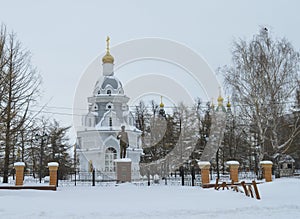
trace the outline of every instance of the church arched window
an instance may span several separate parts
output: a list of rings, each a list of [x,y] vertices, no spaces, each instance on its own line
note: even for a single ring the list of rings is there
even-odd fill
[[[111,90],[107,90],[107,94],[110,95],[111,95]]]
[[[117,159],[117,153],[116,149],[112,148],[114,147],[110,147],[106,149],[105,154],[105,172],[115,172],[115,167],[114,160]]]

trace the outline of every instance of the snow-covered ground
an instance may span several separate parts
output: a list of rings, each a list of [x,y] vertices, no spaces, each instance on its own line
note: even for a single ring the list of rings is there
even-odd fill
[[[154,185],[150,186],[139,186],[127,183],[116,186],[97,186],[93,187],[89,186],[73,186],[59,187],[57,191],[19,190],[0,190],[0,218],[78,218],[101,218],[105,219],[120,218],[135,218],[139,219],[150,218],[157,218],[161,219],[172,218],[244,218],[300,218],[300,178],[281,178],[269,183],[258,184],[258,188],[261,196],[261,200],[247,197],[243,194],[228,190],[203,189],[199,187]]]

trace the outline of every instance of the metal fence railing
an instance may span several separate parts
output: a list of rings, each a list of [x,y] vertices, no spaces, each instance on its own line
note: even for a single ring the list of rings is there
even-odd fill
[[[64,187],[73,186],[112,186],[116,184],[116,180],[113,174],[110,176],[103,173],[99,171],[89,172],[78,171],[67,174],[66,179],[62,180],[58,180],[58,186]],[[145,176],[138,179],[133,180],[132,183],[138,186],[157,185],[180,186],[180,185],[189,186],[201,186],[201,176],[198,172],[193,179],[192,175],[189,173],[185,173],[183,178],[180,174],[173,174],[165,177],[161,177],[157,175],[153,176],[149,175],[149,178]],[[247,172],[241,171],[238,176],[240,181],[250,181],[254,180],[257,181],[261,179],[261,173],[256,173],[252,171]],[[39,184],[39,177],[31,174],[25,174],[24,179],[24,184]],[[219,182],[230,182],[230,174],[227,172],[223,173],[219,173]],[[211,172],[210,177],[211,183],[214,183],[218,177],[217,172]],[[8,184],[12,185],[15,184],[15,179],[13,175],[10,175],[8,179]],[[300,178],[300,170],[295,170],[293,177]],[[47,177],[42,178],[42,183],[46,184],[49,183],[49,177],[45,176]],[[0,181],[3,182],[3,178],[0,174]]]

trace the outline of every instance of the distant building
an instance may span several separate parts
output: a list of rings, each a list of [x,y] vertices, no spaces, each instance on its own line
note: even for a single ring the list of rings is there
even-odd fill
[[[275,171],[277,175],[278,176],[282,177],[289,176],[293,176],[295,169],[295,161],[292,156],[285,154],[275,154],[274,157],[274,159],[277,165],[277,169]]]
[[[107,38],[107,50],[105,55],[102,59],[103,71],[103,75],[96,83],[92,96],[88,98],[88,114],[83,119],[83,130],[77,132],[78,141],[79,141],[77,152],[79,159],[80,165],[79,167],[81,171],[90,171],[94,168],[98,173],[101,172],[102,179],[115,179],[115,165],[114,160],[120,158],[120,148],[119,141],[117,138],[117,133],[121,130],[121,126],[124,125],[129,137],[129,146],[127,149],[127,158],[132,159],[132,178],[135,179],[140,177],[139,168],[140,157],[142,153],[140,135],[141,137],[141,131],[136,128],[134,116],[129,110],[128,104],[129,98],[125,94],[122,84],[117,77],[114,76],[114,57],[110,54],[109,47],[109,38]]]

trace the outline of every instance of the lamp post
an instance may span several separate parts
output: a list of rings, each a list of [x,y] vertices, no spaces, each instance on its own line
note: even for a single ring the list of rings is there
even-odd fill
[[[77,172],[76,174],[77,170],[77,149],[81,149],[81,143],[82,139],[81,137],[77,137],[77,141],[74,146],[74,165],[75,181],[75,187],[77,184],[77,174],[76,176]]]
[[[195,169],[194,164],[191,164],[191,170],[192,182],[192,186],[196,185],[195,184]]]
[[[258,168],[259,168],[258,166],[259,160],[258,162],[258,157],[260,153],[260,147],[261,149],[260,145],[256,145],[255,148],[255,172],[258,179],[260,179],[259,171]]]
[[[183,187],[184,185],[184,167],[181,165],[179,168],[179,170],[181,178],[181,183]]]
[[[44,142],[47,140],[48,136],[44,131],[41,136],[40,134],[37,133],[35,136],[36,140],[36,141],[40,141],[41,142],[40,149],[40,160],[39,175],[39,181],[41,184],[43,171],[42,168],[43,158]]]

